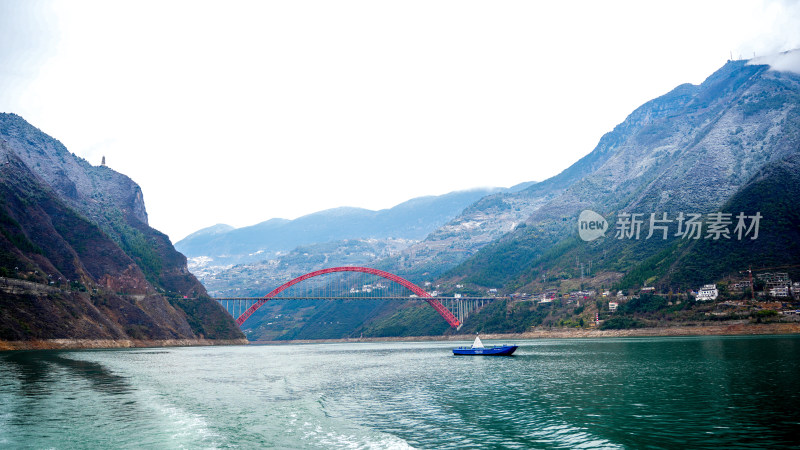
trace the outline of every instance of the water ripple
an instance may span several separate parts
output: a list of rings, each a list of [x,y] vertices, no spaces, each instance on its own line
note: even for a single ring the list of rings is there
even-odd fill
[[[718,338],[679,338],[521,341],[518,356],[511,358],[452,358],[449,343],[396,343],[229,347],[140,350],[0,353],[0,447],[256,448],[460,448],[758,448],[797,447],[796,429],[800,420],[796,384],[800,366],[800,337]]]

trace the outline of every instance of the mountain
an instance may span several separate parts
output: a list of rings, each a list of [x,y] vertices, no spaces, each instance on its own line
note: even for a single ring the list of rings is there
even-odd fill
[[[175,245],[190,257],[189,267],[194,275],[198,277],[213,296],[262,296],[273,288],[292,278],[314,270],[337,265],[373,265],[379,260],[390,258],[421,239],[426,233],[449,220],[474,201],[499,190],[495,187],[454,192],[439,196],[420,197],[402,203],[392,208],[378,211],[354,208],[339,208],[318,212],[294,220],[272,219],[250,227],[235,229],[226,225],[218,225],[197,231]],[[519,184],[511,189],[521,189],[535,183]]]
[[[263,296],[276,287],[303,274],[328,267],[343,266],[370,266],[377,260],[395,255],[408,246],[411,241],[400,239],[353,239],[300,246],[291,251],[268,260],[228,266],[210,266],[190,265],[191,269],[213,297],[256,297]]]
[[[222,234],[226,233],[235,229],[235,227],[225,224],[217,224],[212,226],[199,230],[189,235],[182,240],[190,243],[198,240],[205,237],[211,237]]]
[[[648,218],[650,213],[667,214],[674,222],[680,212],[706,214],[717,211],[767,165],[790,157],[800,150],[800,75],[770,70],[769,66],[749,64],[745,61],[730,61],[700,85],[684,85],[640,107],[603,139],[593,153],[600,165],[531,214],[522,226],[483,249],[447,275],[484,288],[502,286],[508,291],[544,289],[569,278],[578,279],[581,262],[595,274],[617,279],[633,271],[649,258],[669,254],[682,243],[671,239],[614,239],[613,235],[588,244],[577,238],[577,217],[582,210],[589,209],[605,216],[613,228],[620,213],[639,213]],[[649,277],[639,282],[655,282]]]
[[[781,315],[775,311],[783,305],[795,310],[798,302],[789,298],[757,298],[755,302],[749,301],[750,292],[734,290],[735,283],[748,280],[748,270],[752,268],[754,280],[757,273],[784,272],[793,280],[800,278],[800,214],[795,201],[800,192],[800,153],[794,153],[782,159],[766,164],[718,210],[735,218],[742,211],[758,212],[763,217],[757,232],[744,233],[741,240],[735,231],[730,239],[702,239],[677,240],[651,256],[645,255],[611,287],[608,277],[588,276],[582,282],[575,276],[560,280],[551,277],[548,288],[561,287],[561,291],[598,288],[605,282],[607,287],[620,288],[619,293],[629,293],[639,291],[638,295],[618,299],[619,310],[610,314],[607,299],[582,300],[579,296],[569,301],[555,300],[551,303],[538,303],[529,299],[497,301],[469,318],[461,332],[523,332],[534,326],[582,327],[592,322],[598,313],[603,322],[600,329],[635,328],[651,325],[690,324],[695,325],[726,320],[741,324],[744,318],[757,323],[768,318],[775,321]],[[566,261],[574,260],[574,242],[558,243],[551,251],[550,269],[566,271]],[[714,282],[722,296],[716,301],[696,302],[692,296],[678,294]],[[371,321],[371,329],[379,331],[389,323],[404,319],[402,314],[396,314],[379,321]],[[645,284],[666,295],[651,295],[638,290]],[[405,331],[414,328],[409,324]]]
[[[273,219],[251,226],[234,229],[216,226],[198,231],[176,243],[176,248],[189,257],[208,257],[217,265],[251,262],[272,258],[278,253],[290,251],[298,246],[350,239],[400,239],[419,240],[456,215],[468,205],[490,193],[498,191],[495,187],[448,193],[444,195],[415,198],[388,209],[377,211],[358,208],[344,207],[317,212],[293,220]]]
[[[72,154],[60,143],[13,114],[0,114],[0,233],[0,274],[3,278],[0,320],[0,341],[22,341],[36,339],[137,339],[152,340],[241,339],[243,335],[223,309],[207,296],[204,287],[188,271],[185,257],[173,248],[167,236],[149,227],[141,189],[129,178],[103,166],[95,167]]]

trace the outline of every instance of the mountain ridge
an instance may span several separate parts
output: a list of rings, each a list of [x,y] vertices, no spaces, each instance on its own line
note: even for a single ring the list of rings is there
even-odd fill
[[[556,242],[576,233],[575,223],[580,210],[590,209],[615,219],[617,212],[661,212],[676,214],[680,211],[709,213],[729,199],[763,166],[797,152],[800,147],[800,79],[797,75],[772,71],[766,66],[748,65],[746,61],[730,61],[698,86],[684,85],[638,108],[626,121],[630,127],[637,123],[638,131],[619,143],[615,154],[602,166],[531,215],[526,222],[528,227],[506,236],[486,249],[463,267],[454,270],[450,276],[465,276],[474,282],[482,279],[505,283],[516,277],[515,287],[520,288],[538,277],[545,268],[537,260]],[[624,249],[620,243],[607,239],[588,247],[596,250],[580,257],[573,249],[573,258],[600,260],[595,253],[602,250],[625,255],[624,263],[603,261],[599,267],[614,271],[629,270],[636,259],[658,253],[665,248],[658,242],[634,242]],[[526,267],[509,270],[500,266],[508,258],[525,260]],[[499,279],[489,273],[504,274]]]
[[[499,188],[477,188],[472,190],[456,191],[438,196],[427,196],[411,199],[389,208],[375,211],[357,207],[340,207],[319,211],[291,220],[275,218],[250,226],[233,229],[214,234],[196,232],[177,242],[176,247],[189,257],[209,257],[220,265],[254,262],[293,250],[296,246],[351,239],[388,239],[392,238],[416,240],[424,238],[431,230],[458,214],[464,207],[485,195],[499,190]]]

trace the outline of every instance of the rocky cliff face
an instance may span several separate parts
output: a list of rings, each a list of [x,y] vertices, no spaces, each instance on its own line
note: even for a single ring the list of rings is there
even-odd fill
[[[531,217],[531,221],[573,216],[582,209],[592,208],[603,214],[621,208],[672,212],[680,209],[702,212],[718,206],[737,191],[757,170],[768,162],[780,159],[797,150],[797,108],[800,91],[800,77],[790,73],[771,71],[768,66],[747,65],[746,61],[730,61],[699,86],[683,85],[664,96],[647,103],[630,115],[617,129],[628,131],[627,136],[620,136],[611,156],[595,171],[582,179]]]
[[[69,205],[82,212],[90,218],[107,225],[108,219],[101,211],[108,208],[119,209],[124,215],[144,224],[149,223],[140,187],[129,178],[104,166],[95,166],[69,152],[60,142],[27,123],[24,119],[14,114],[1,114],[0,119],[0,134],[26,166],[30,168],[48,185],[54,189]]]
[[[0,254],[0,274],[4,279],[23,280],[55,288],[58,292],[6,290],[0,294],[3,303],[0,315],[0,339],[11,340],[40,339],[190,339],[202,337],[234,339],[243,337],[232,321],[219,306],[206,297],[189,304],[179,297],[205,297],[205,289],[187,270],[185,258],[174,250],[166,236],[149,227],[140,188],[128,178],[105,167],[94,167],[70,153],[59,143],[12,114],[0,114]]]

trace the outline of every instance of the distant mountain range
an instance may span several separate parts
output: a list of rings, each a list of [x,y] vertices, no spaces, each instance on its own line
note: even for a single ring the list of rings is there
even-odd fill
[[[242,339],[243,335],[223,309],[207,296],[204,288],[187,269],[185,257],[174,249],[165,235],[149,227],[141,189],[129,178],[103,166],[93,166],[71,153],[59,142],[13,114],[0,114],[0,277],[0,341],[23,341],[47,339],[72,339],[109,340]],[[186,300],[184,296],[199,299]]]
[[[190,258],[206,257],[216,265],[236,264],[276,258],[279,254],[289,252],[298,246],[354,239],[386,239],[419,240],[460,213],[464,208],[487,195],[502,190],[497,188],[481,188],[442,195],[416,198],[387,209],[375,211],[360,208],[344,207],[317,212],[293,220],[273,219],[248,227],[236,228],[221,224],[200,230],[175,243],[176,248]]]

